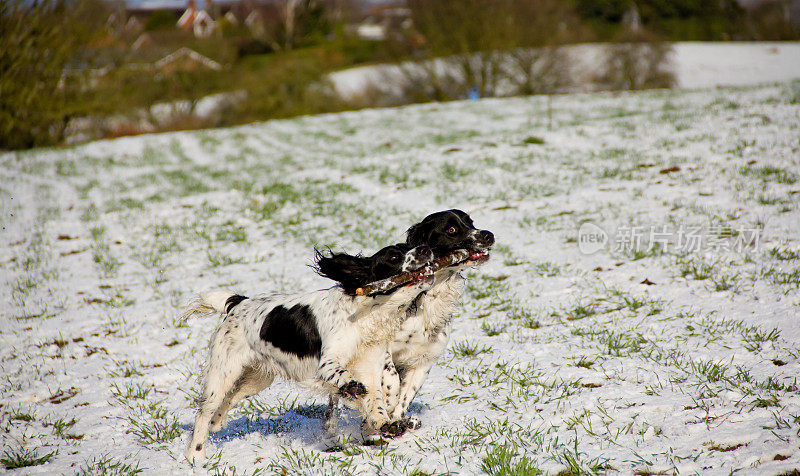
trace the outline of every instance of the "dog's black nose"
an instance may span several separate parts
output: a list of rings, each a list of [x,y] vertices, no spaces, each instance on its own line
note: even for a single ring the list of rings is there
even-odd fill
[[[490,231],[486,230],[480,230],[476,236],[476,241],[488,247],[493,245],[495,240],[494,241],[494,236]]]

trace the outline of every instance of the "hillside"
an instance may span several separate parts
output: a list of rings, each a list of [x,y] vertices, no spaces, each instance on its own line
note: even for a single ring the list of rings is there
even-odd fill
[[[298,118],[227,129],[132,137],[61,149],[27,151],[0,156],[2,206],[0,310],[0,436],[6,460],[43,461],[12,474],[63,474],[103,468],[125,474],[184,474],[191,469],[182,458],[193,420],[200,368],[217,318],[180,319],[181,311],[197,292],[224,285],[243,293],[310,290],[330,285],[309,268],[314,247],[370,251],[402,239],[406,227],[432,211],[454,207],[470,212],[477,226],[494,231],[497,242],[491,261],[470,273],[449,349],[431,374],[412,408],[425,426],[381,449],[359,447],[357,416],[349,412],[339,426],[349,439],[346,452],[322,452],[322,409],[326,399],[281,382],[234,410],[229,428],[212,438],[214,455],[205,466],[213,474],[441,474],[568,472],[724,474],[740,470],[776,475],[800,467],[800,320],[800,135],[800,82],[707,90],[559,96],[533,97],[436,104]]]

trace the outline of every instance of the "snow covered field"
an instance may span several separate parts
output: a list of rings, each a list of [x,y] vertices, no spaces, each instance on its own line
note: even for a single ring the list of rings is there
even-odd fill
[[[676,81],[676,86],[683,88],[698,88],[722,86],[737,86],[752,85],[766,82],[785,81],[800,78],[800,43],[794,42],[678,42],[673,44],[673,51],[669,59]],[[396,66],[363,66],[334,73],[330,77],[338,92],[345,98],[356,97],[367,89],[370,83],[382,84],[392,77],[403,77]],[[589,91],[596,87],[592,79],[600,72],[604,45],[595,43],[565,46],[570,62],[574,89],[578,91]]]
[[[739,88],[554,96],[549,119],[546,97],[487,100],[346,113],[271,122],[230,129],[133,137],[69,148],[16,153],[0,156],[2,207],[0,310],[0,435],[4,464],[42,462],[11,474],[186,474],[193,471],[181,456],[192,426],[199,371],[216,318],[179,319],[183,307],[196,292],[223,285],[244,293],[309,290],[329,285],[309,268],[314,246],[368,252],[403,238],[404,228],[431,212],[456,206],[470,212],[477,226],[494,231],[497,241],[492,261],[470,273],[450,348],[431,374],[412,408],[425,426],[378,449],[358,445],[358,417],[349,412],[339,424],[347,440],[345,451],[327,452],[321,440],[324,398],[281,382],[234,410],[229,428],[213,436],[209,462],[193,470],[200,474],[511,474],[615,472],[645,474],[778,474],[800,467],[800,139],[800,82]]]

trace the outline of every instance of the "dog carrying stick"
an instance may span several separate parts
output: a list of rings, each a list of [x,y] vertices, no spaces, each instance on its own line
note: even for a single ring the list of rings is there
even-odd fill
[[[369,295],[381,292],[385,292],[394,288],[413,281],[422,275],[433,273],[442,269],[462,262],[470,256],[468,250],[457,250],[447,256],[438,259],[426,267],[419,270],[402,273],[382,280],[376,281],[356,290],[356,295]]]

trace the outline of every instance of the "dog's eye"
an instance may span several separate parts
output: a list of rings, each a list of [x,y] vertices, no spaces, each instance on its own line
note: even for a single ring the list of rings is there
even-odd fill
[[[456,228],[451,226],[447,231],[448,234],[455,234],[457,230],[456,229]]]

